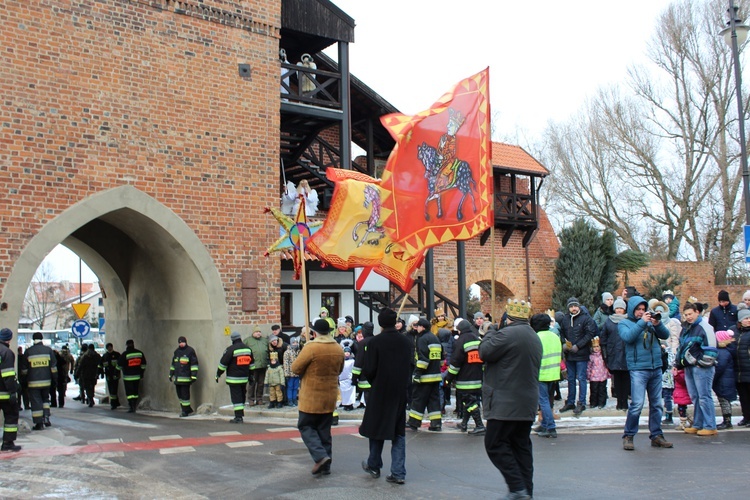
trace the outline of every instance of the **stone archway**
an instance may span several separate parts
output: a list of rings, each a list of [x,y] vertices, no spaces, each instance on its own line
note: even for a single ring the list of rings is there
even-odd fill
[[[499,281],[494,281],[495,293],[495,303],[493,321],[498,322],[503,313],[507,300],[514,297],[515,293],[508,288],[505,284]],[[480,301],[482,305],[482,311],[487,312],[492,312],[491,296],[493,283],[490,279],[487,279],[474,282],[480,289]]]
[[[191,228],[170,209],[132,186],[123,186],[96,194],[73,205],[49,223],[31,239],[16,260],[3,292],[2,302],[8,305],[0,314],[1,324],[18,324],[26,289],[40,263],[57,244],[62,244],[79,255],[99,278],[107,317],[107,341],[113,343],[117,350],[123,350],[127,339],[131,338],[146,355],[148,366],[142,390],[144,403],[155,409],[178,409],[179,405],[166,375],[178,335],[184,335],[199,354],[203,375],[212,371],[226,342],[222,332],[229,320],[222,280],[206,248]],[[193,402],[215,404],[219,394],[209,382],[212,377],[200,377],[193,393]]]

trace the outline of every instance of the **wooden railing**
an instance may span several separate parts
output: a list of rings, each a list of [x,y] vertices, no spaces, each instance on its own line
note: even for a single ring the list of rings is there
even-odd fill
[[[305,67],[287,63],[281,63],[280,86],[280,96],[282,100],[335,109],[341,109],[340,89],[341,75],[333,72]]]

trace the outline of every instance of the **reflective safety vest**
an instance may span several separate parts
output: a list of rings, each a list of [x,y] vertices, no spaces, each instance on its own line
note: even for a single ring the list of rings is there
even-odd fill
[[[417,380],[421,383],[438,383],[442,381],[440,370],[442,362],[442,346],[438,338],[428,330],[425,330],[418,339],[416,352],[417,356],[415,376],[415,381]]]
[[[560,380],[561,350],[561,343],[560,338],[552,331],[547,330],[538,332],[538,335],[542,343],[543,351],[539,375],[539,382],[551,382]]]
[[[253,351],[239,339],[234,341],[224,352],[220,360],[216,376],[217,380],[226,370],[226,384],[247,384],[251,366],[253,362]],[[261,379],[260,383],[264,383]]]

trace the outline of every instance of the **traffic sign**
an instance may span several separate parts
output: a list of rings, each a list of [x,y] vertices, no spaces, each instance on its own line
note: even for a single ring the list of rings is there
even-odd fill
[[[86,320],[80,319],[74,322],[71,328],[72,334],[79,338],[85,338],[89,333],[91,329],[90,325]]]
[[[750,263],[750,225],[744,225],[744,238],[745,260],[746,263]]]
[[[73,303],[72,307],[78,319],[83,319],[87,312],[91,304],[87,303]]]

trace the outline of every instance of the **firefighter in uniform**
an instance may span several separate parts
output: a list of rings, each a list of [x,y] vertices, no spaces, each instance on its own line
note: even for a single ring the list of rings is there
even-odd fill
[[[250,370],[250,366],[253,360],[252,350],[247,345],[242,342],[241,336],[238,332],[233,332],[230,337],[232,343],[224,352],[220,360],[215,379],[217,384],[221,375],[226,371],[226,382],[230,390],[230,396],[234,411],[235,417],[229,423],[242,423],[244,415],[244,407],[247,387]]]
[[[468,434],[475,435],[485,434],[486,429],[481,418],[480,407],[483,371],[478,349],[480,342],[478,335],[474,327],[466,320],[461,320],[456,327],[460,334],[453,347],[448,374],[444,380],[447,385],[454,379],[457,393],[456,399],[462,403],[462,421],[455,426],[460,430],[466,432],[469,419],[473,418],[476,427]]]
[[[115,351],[112,343],[107,343],[105,347],[106,351],[102,357],[101,362],[109,395],[109,400],[112,411],[120,406],[118,395],[120,374],[117,363],[121,354],[117,351]]]
[[[32,337],[34,344],[25,351],[24,355],[27,364],[26,373],[34,425],[32,430],[42,430],[44,426],[50,426],[50,407],[49,392],[52,378],[57,376],[56,358],[52,349],[42,343],[43,337],[42,332],[35,332]]]
[[[195,351],[191,346],[187,345],[187,339],[183,336],[178,337],[178,347],[174,352],[170,369],[169,378],[170,382],[174,382],[178,399],[181,407],[181,412],[180,417],[186,417],[195,411],[191,408],[190,398],[190,387],[192,383],[196,381],[199,368],[197,356]]]
[[[129,406],[128,413],[136,413],[139,396],[139,385],[145,371],[147,362],[144,353],[134,347],[134,341],[130,339],[126,341],[126,349],[120,356],[117,361],[118,369],[121,371],[127,400]]]
[[[360,400],[359,408],[366,406],[371,385],[362,374],[362,369],[364,362],[365,353],[369,342],[374,338],[374,327],[373,323],[368,321],[362,324],[363,339],[358,344],[354,365],[352,369],[352,385],[355,385],[361,394],[364,401],[364,406]]]
[[[421,427],[423,414],[426,408],[430,424],[428,431],[442,431],[441,410],[439,392],[441,388],[442,378],[440,368],[442,361],[442,346],[437,336],[431,333],[430,324],[426,319],[422,318],[417,321],[416,329],[419,334],[417,340],[416,353],[417,357],[416,366],[413,376],[414,383],[407,425],[415,430]]]
[[[9,345],[12,338],[13,332],[7,328],[0,329],[0,409],[2,410],[4,419],[3,430],[3,440],[0,451],[11,451],[15,452],[21,450],[21,446],[14,444],[17,436],[19,412],[17,395],[18,387],[15,370],[15,355]]]

